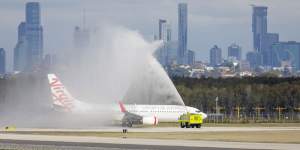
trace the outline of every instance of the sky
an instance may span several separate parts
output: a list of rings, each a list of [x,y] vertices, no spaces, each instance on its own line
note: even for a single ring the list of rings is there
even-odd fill
[[[95,29],[104,24],[110,24],[122,26],[139,32],[149,41],[153,40],[154,35],[158,33],[158,18],[166,19],[171,23],[172,31],[172,39],[177,41],[178,19],[177,4],[185,1],[188,5],[188,49],[196,51],[196,60],[208,61],[209,57],[209,49],[216,45],[222,48],[223,58],[227,58],[227,47],[234,42],[243,48],[243,59],[247,51],[252,51],[252,41],[251,20],[252,10],[250,4],[268,6],[268,32],[276,33],[280,33],[280,41],[300,41],[300,34],[299,30],[300,20],[300,0],[37,0],[41,6],[41,15],[44,32],[44,49],[45,53],[55,53],[65,48],[69,48],[72,44],[74,27],[83,25],[83,12],[85,12],[86,20],[86,26],[91,29]],[[12,64],[13,49],[17,41],[17,28],[20,22],[25,20],[25,4],[29,0],[0,0],[0,47],[4,48],[7,52],[7,58],[8,68],[11,68]]]

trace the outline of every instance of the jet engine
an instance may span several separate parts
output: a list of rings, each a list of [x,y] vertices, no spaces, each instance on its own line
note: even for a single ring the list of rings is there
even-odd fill
[[[143,117],[142,122],[143,125],[157,125],[158,123],[158,118],[155,116],[151,116],[153,117]]]

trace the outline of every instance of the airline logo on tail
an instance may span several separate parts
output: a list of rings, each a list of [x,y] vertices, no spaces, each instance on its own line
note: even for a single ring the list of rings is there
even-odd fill
[[[48,78],[51,90],[53,101],[53,105],[56,106],[61,107],[66,111],[70,112],[74,106],[74,99],[69,93],[62,83],[60,81],[56,75],[52,74],[48,74]]]

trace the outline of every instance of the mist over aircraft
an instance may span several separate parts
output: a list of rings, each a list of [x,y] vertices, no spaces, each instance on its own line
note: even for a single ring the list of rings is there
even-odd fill
[[[135,124],[150,125],[156,125],[160,122],[176,122],[178,118],[181,114],[189,112],[189,113],[193,113],[202,114],[203,118],[207,118],[207,115],[199,110],[199,109],[187,106],[177,105],[133,105],[131,104],[125,105],[121,102],[119,102],[119,107],[118,109],[117,104],[112,106],[94,105],[83,102],[74,98],[59,79],[55,74],[48,74],[48,78],[52,96],[53,102],[53,110],[68,113],[80,114],[99,113],[103,112],[109,109],[113,112],[111,117],[116,120],[121,121],[122,126],[126,126],[130,127]]]

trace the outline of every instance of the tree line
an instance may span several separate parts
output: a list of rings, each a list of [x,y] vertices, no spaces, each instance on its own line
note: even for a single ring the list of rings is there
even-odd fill
[[[218,104],[223,114],[232,114],[236,112],[238,108],[245,114],[257,113],[258,109],[266,113],[270,113],[277,112],[279,107],[282,112],[299,112],[300,102],[300,78],[294,77],[287,78],[267,77],[255,77],[233,78],[197,78],[177,77],[173,77],[172,79],[185,104],[187,105],[196,107],[208,113],[216,113],[216,97],[218,97]]]

